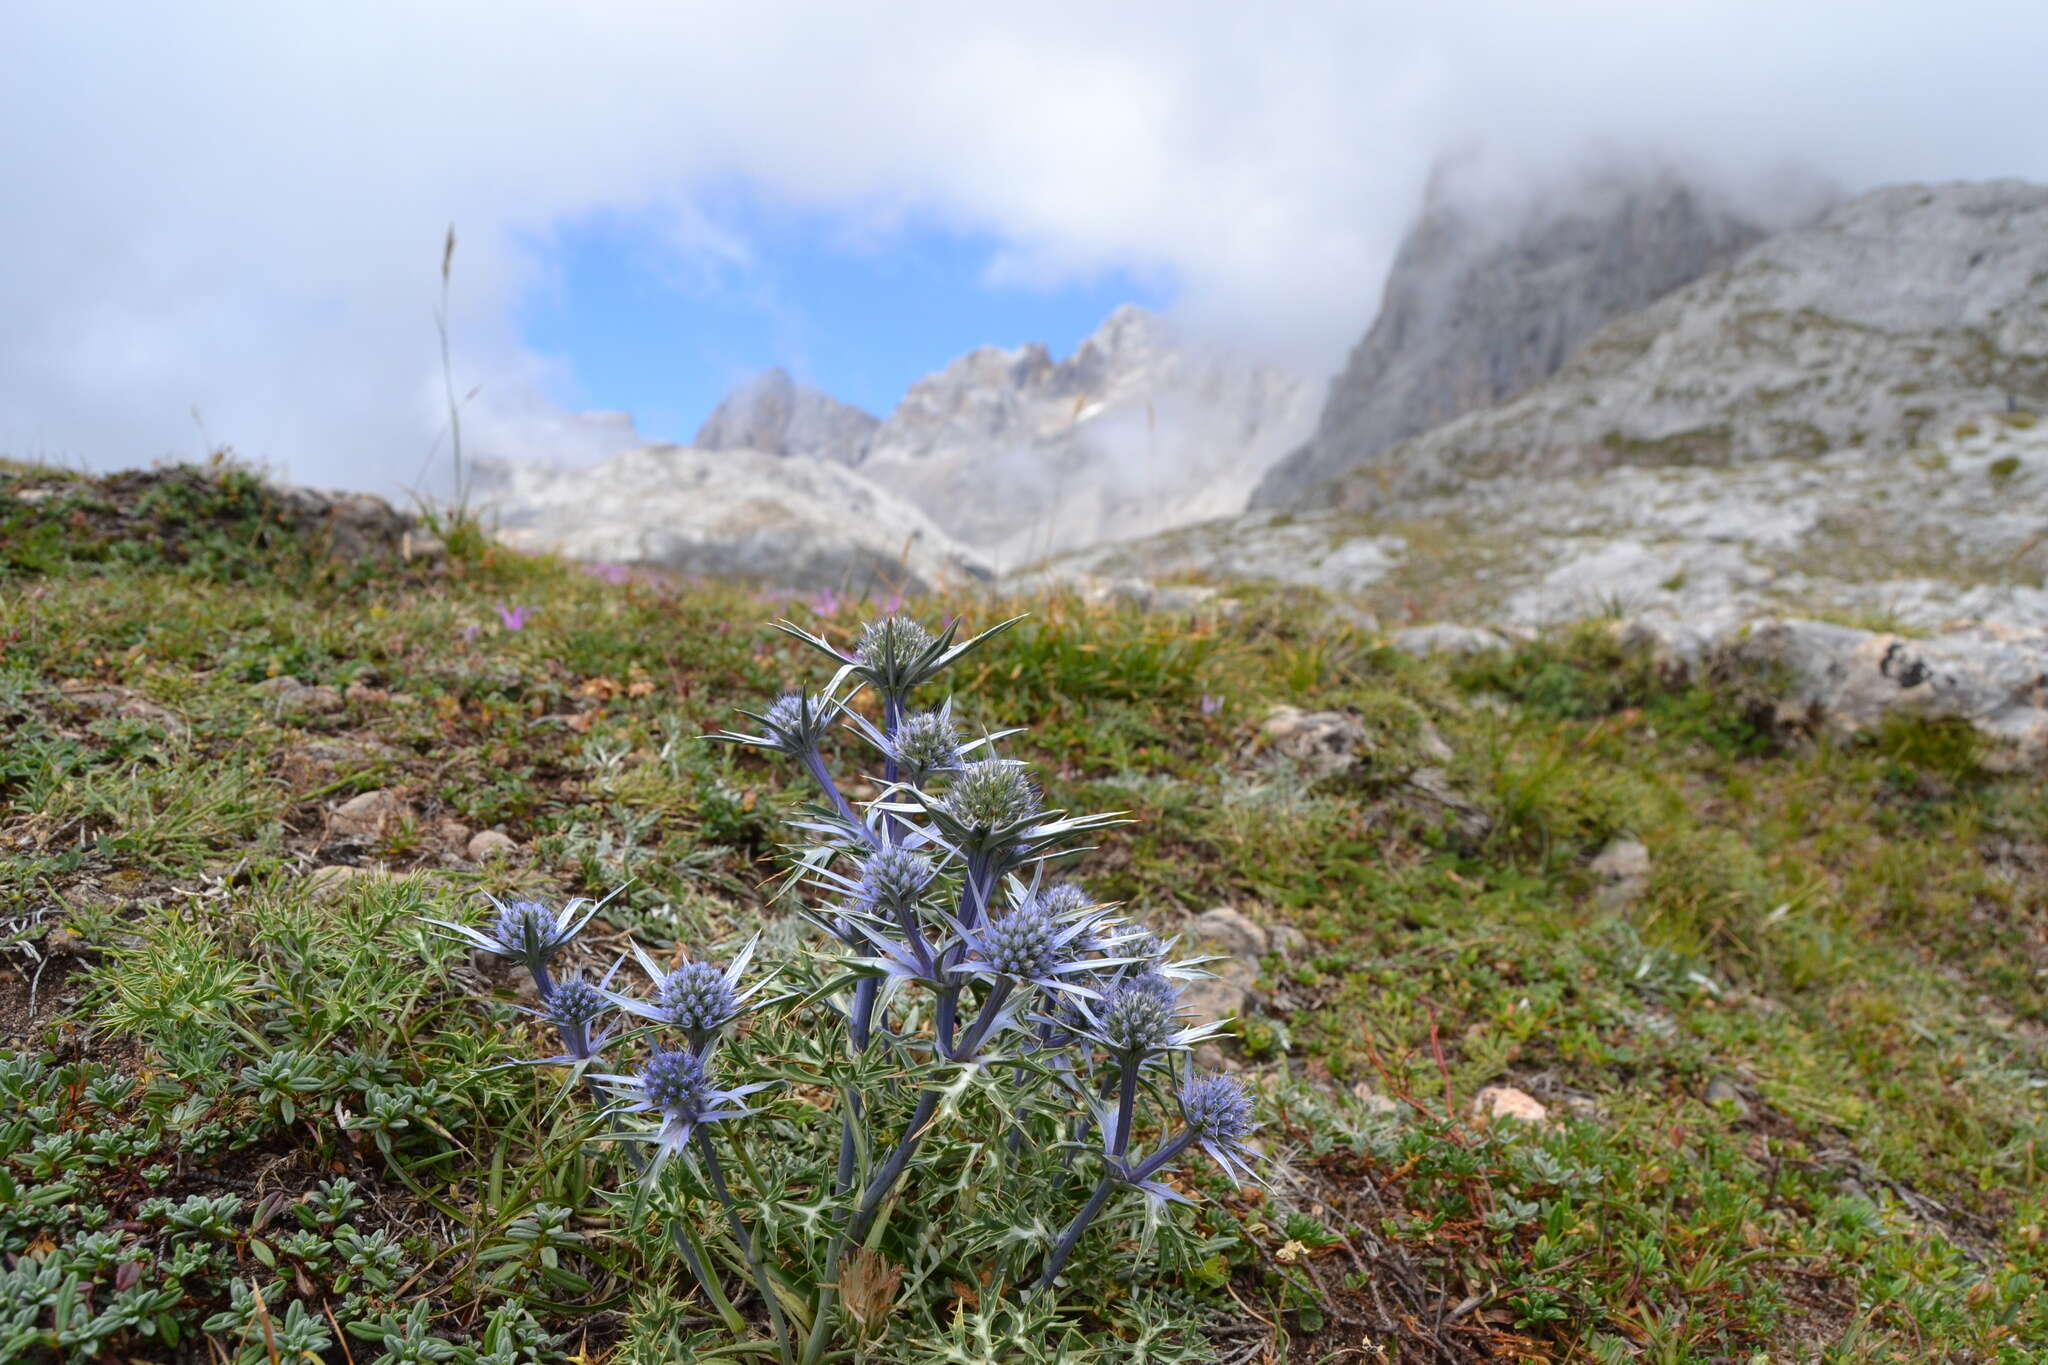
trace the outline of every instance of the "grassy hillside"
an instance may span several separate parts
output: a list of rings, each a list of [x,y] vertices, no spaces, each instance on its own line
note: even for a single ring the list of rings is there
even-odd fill
[[[953,678],[972,727],[1030,726],[1007,750],[1036,762],[1053,805],[1134,813],[1076,868],[1091,890],[1166,928],[1218,904],[1306,934],[1307,950],[1264,958],[1232,1062],[1262,1095],[1268,1188],[1190,1173],[1167,1254],[1099,1237],[1052,1322],[1010,1341],[966,1248],[907,1290],[866,1360],[2034,1361],[2048,1353],[2048,832],[2040,780],[1981,772],[1966,732],[1908,725],[1856,746],[1779,733],[1736,689],[1671,689],[1594,627],[1474,664],[1419,664],[1306,600],[1254,596],[1232,615],[1176,619],[1042,601]],[[632,1174],[552,1068],[493,1066],[540,1045],[508,971],[431,933],[422,916],[476,921],[483,893],[605,896],[593,961],[635,936],[657,952],[805,932],[776,892],[781,813],[801,797],[791,772],[699,737],[817,673],[816,657],[766,624],[780,615],[842,640],[871,608],[636,580],[488,550],[430,562],[333,562],[267,513],[263,490],[229,472],[92,484],[0,471],[0,1358],[446,1360],[712,1358],[722,1325],[622,1189]],[[1367,737],[1354,762],[1324,777],[1272,753],[1260,727],[1273,705],[1349,712]],[[1544,1106],[1542,1121],[1482,1117],[1475,1095],[1510,1086]],[[1007,603],[914,601],[909,612],[988,625]],[[1642,878],[1594,870],[1617,839],[1648,850]],[[513,850],[472,862],[471,836],[504,833]],[[803,1122],[796,1095],[776,1098],[778,1122]]]

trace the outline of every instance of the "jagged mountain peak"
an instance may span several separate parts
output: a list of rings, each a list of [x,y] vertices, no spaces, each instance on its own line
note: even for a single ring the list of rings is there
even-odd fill
[[[778,366],[747,379],[730,391],[700,428],[692,444],[703,451],[752,450],[771,454],[856,462],[864,452],[867,439],[879,424],[879,419],[816,388],[797,382],[787,370]]]
[[[1313,437],[1270,470],[1252,496],[1253,507],[1310,507],[1321,498],[1323,486],[1399,443],[1466,413],[1502,402],[1556,373],[1595,331],[1727,261],[1765,235],[1759,226],[1668,167],[1607,167],[1590,170],[1574,181],[1507,204],[1479,202],[1433,183],[1423,211],[1402,242],[1389,273],[1378,316],[1331,388]]]

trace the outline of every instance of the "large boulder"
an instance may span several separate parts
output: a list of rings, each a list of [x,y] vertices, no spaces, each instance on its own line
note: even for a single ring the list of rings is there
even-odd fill
[[[1721,646],[1719,663],[1770,685],[1780,721],[1847,733],[1869,732],[1895,716],[1967,722],[1986,740],[1986,766],[2007,771],[2038,769],[2048,762],[2048,631],[1976,627],[1927,638],[1911,638],[1814,621],[1782,619],[1735,631]]]

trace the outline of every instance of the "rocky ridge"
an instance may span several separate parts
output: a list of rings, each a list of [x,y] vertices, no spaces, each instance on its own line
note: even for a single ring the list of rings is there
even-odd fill
[[[656,566],[687,574],[732,578],[803,590],[906,592],[968,585],[991,577],[985,561],[960,546],[922,513],[835,462],[749,451],[707,451],[662,445],[621,455],[591,470],[559,470],[531,464],[478,464],[477,499],[498,521],[500,538],[514,548],[558,553],[576,559]]]
[[[1224,514],[1240,508],[1258,474],[1309,429],[1320,387],[1287,375],[1188,348],[1156,314],[1128,305],[1117,310],[1067,358],[1055,361],[1043,345],[978,349],[915,384],[873,435],[858,468],[865,477],[917,504],[956,537],[1007,567],[1058,552]]]
[[[850,466],[864,457],[869,439],[881,422],[872,414],[840,401],[811,386],[797,383],[786,370],[776,368],[750,379],[729,392],[695,434],[691,447],[707,451],[748,450],[776,455],[835,460]]]
[[[1332,385],[1312,437],[1266,472],[1249,500],[1253,508],[1302,508],[1316,505],[1326,484],[1402,441],[1463,415],[1502,402],[1556,373],[1595,330],[1724,264],[1764,235],[1758,226],[1667,170],[1592,174],[1523,205],[1510,219],[1474,206],[1437,179],[1419,220],[1405,237],[1390,271],[1378,317]]]

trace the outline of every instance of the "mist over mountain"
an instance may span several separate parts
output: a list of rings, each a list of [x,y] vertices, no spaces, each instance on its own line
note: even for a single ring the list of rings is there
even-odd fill
[[[1557,372],[1594,331],[1730,259],[1765,234],[1755,222],[1668,168],[1586,173],[1510,208],[1477,205],[1454,194],[1441,170],[1393,262],[1377,317],[1332,385],[1314,435],[1266,474],[1250,499],[1253,507],[1314,506],[1326,483],[1403,440],[1469,412],[1504,401]]]
[[[776,455],[839,460],[849,464],[858,462],[880,420],[863,410],[841,402],[815,387],[797,383],[787,371],[776,367],[743,383],[726,395],[699,429],[691,444],[694,448],[711,451],[752,450]]]

